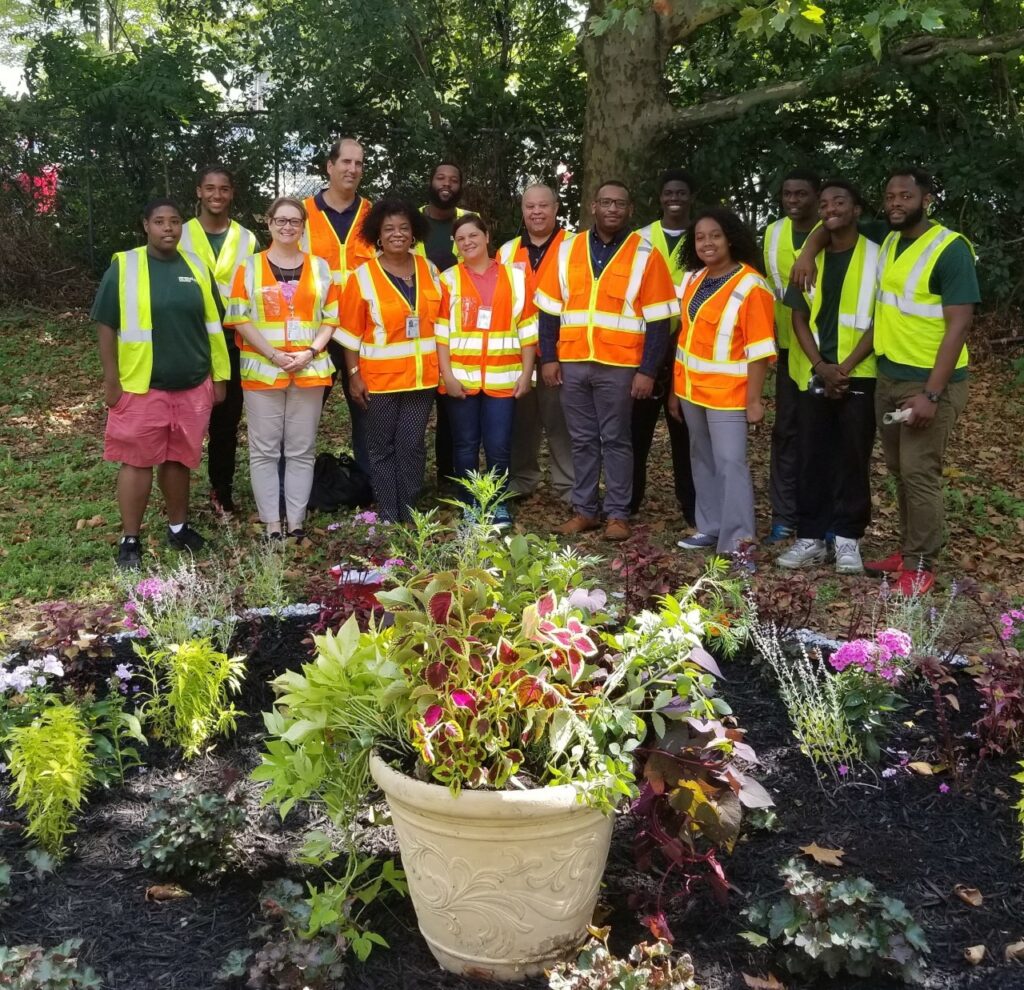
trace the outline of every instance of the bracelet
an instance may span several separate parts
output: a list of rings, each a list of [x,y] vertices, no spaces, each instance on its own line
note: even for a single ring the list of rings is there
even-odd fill
[[[812,371],[815,371],[818,366],[824,363],[824,359],[819,359],[817,362],[812,365]]]
[[[310,345],[306,349],[311,352],[312,358],[315,359],[320,355],[321,351],[314,346]]]
[[[356,375],[360,373],[360,368],[358,365],[349,369],[349,373],[350,377],[354,377]]]

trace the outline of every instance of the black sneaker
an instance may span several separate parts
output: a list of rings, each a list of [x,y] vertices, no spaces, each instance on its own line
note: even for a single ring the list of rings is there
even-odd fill
[[[141,570],[141,544],[138,536],[130,536],[124,535],[120,540],[116,559],[117,565],[121,570]]]
[[[219,517],[223,518],[232,516],[236,510],[230,489],[211,489],[209,494],[211,506],[215,514]]]
[[[167,532],[167,542],[173,548],[179,550],[188,550],[194,553],[202,549],[206,544],[206,539],[197,532],[186,522],[183,527],[178,533],[174,533],[168,525]]]
[[[288,535],[289,539],[293,540],[297,546],[303,546],[308,542],[306,534],[303,528],[298,528],[289,532]]]

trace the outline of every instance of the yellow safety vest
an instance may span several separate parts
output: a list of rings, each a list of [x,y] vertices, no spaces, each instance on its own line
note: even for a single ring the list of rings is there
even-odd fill
[[[129,393],[143,394],[149,391],[153,361],[153,328],[147,248],[143,247],[116,253],[113,258],[118,263],[120,325],[117,338],[119,378],[122,389]],[[211,376],[214,381],[228,381],[232,374],[220,318],[210,282],[210,273],[195,254],[182,250],[181,256],[192,272],[202,294],[204,309],[204,319],[210,339],[211,355]]]
[[[792,311],[782,303],[789,284],[790,274],[798,256],[798,252],[793,239],[794,228],[790,218],[785,217],[771,223],[765,231],[764,242],[764,256],[767,280],[775,298],[775,323],[777,344],[780,349],[797,349],[792,333]]]
[[[257,241],[253,233],[232,219],[218,256],[214,257],[212,246],[198,218],[192,218],[183,225],[179,248],[181,252],[193,252],[213,273],[223,304],[227,305],[235,272],[256,249]]]
[[[942,253],[959,238],[963,238],[974,255],[973,245],[962,235],[936,223],[903,250],[897,259],[896,250],[901,235],[896,230],[888,235],[881,247],[875,314],[874,352],[895,363],[923,369],[932,369],[946,329],[941,297],[930,291],[930,278]],[[958,358],[956,369],[966,367],[970,358],[965,344]]]
[[[669,250],[667,240],[663,231],[663,223],[659,220],[639,229],[639,233],[662,255],[668,265],[674,283],[678,286],[682,280],[685,270],[685,264],[683,258],[683,249],[687,235],[685,232],[679,239],[673,249]]]
[[[863,335],[872,325],[879,254],[879,246],[861,234],[857,240],[842,284],[839,304],[837,362],[841,362],[852,353]],[[806,391],[811,375],[811,362],[794,334],[793,343],[789,355],[789,374],[801,391]],[[818,284],[804,297],[809,300],[811,309],[809,319],[811,333],[817,345],[819,340],[817,323],[822,304],[821,277],[827,253],[823,251],[814,259],[819,273]],[[851,371],[851,377],[874,378],[877,372],[875,355],[871,353]]]
[[[414,253],[426,258],[426,250],[424,242],[419,242],[414,247]],[[463,216],[474,211],[471,211],[456,207],[453,222]],[[454,236],[452,239],[452,249],[457,262],[462,260],[461,254],[454,242]],[[426,206],[421,206],[418,210],[426,216]]]

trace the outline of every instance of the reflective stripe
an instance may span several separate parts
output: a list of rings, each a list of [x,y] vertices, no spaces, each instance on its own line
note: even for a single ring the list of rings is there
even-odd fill
[[[139,304],[141,287],[149,294],[148,259],[138,249],[120,254],[119,268],[121,272],[120,287],[122,293],[121,304],[121,325],[119,336],[121,340],[127,342],[148,343],[152,341],[152,326],[143,327],[140,323],[142,315]],[[146,261],[146,265],[143,273],[142,261]],[[148,303],[146,308],[148,316],[149,307]]]
[[[767,265],[771,289],[775,298],[781,302],[785,296],[786,287],[782,280],[779,262],[779,249],[783,227],[788,222],[788,218],[775,221],[770,227],[768,240]]]
[[[588,325],[592,318],[595,326],[601,326],[606,329],[621,330],[626,332],[641,333],[645,330],[643,321],[640,317],[622,316],[611,313],[600,311],[593,312],[574,310],[561,313],[563,326]]]
[[[879,246],[864,237],[864,259],[857,303],[857,310],[853,325],[856,330],[865,331],[871,326],[873,318],[874,293],[878,267],[879,253]],[[841,325],[844,318],[842,314],[840,320]]]
[[[424,354],[436,352],[436,342],[433,337],[388,344],[368,344],[364,341],[361,348],[361,356],[370,360],[381,359],[390,359],[416,356],[418,352]]]
[[[710,361],[697,357],[685,351],[682,355],[683,362],[687,368],[694,371],[725,375],[733,377],[746,377],[748,373],[748,362],[744,360],[736,362],[726,361]]]
[[[534,301],[536,306],[541,310],[551,315],[559,315],[562,311],[563,304],[561,299],[556,300],[537,288]]]
[[[763,281],[760,277],[752,273],[748,273],[742,277],[730,293],[730,297],[723,310],[716,334],[713,350],[714,360],[720,362],[728,362],[731,353],[734,331],[741,307],[748,293],[759,283]]]
[[[765,340],[747,345],[745,349],[747,361],[754,361],[772,357],[776,354],[776,348],[774,342],[770,340]]]
[[[645,272],[648,258],[654,249],[649,240],[642,240],[635,253],[625,294],[625,304],[633,310],[633,302],[639,293],[643,276]]]
[[[679,308],[677,303],[669,302],[665,302],[647,307],[642,310],[643,319],[648,322],[652,322],[657,320],[666,319],[679,314]]]
[[[942,319],[944,316],[942,304],[932,304],[918,303],[905,296],[879,290],[877,298],[879,302],[898,308],[900,312],[908,315]]]
[[[502,245],[499,249],[497,255],[497,260],[502,264],[506,264],[511,263],[515,256],[521,243],[521,237],[517,237]]]

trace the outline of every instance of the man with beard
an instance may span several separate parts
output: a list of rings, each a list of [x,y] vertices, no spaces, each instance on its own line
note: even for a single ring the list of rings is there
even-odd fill
[[[343,289],[348,278],[355,269],[375,256],[374,246],[366,243],[359,233],[371,206],[367,199],[358,195],[358,188],[363,177],[364,153],[361,144],[353,138],[344,137],[335,142],[327,158],[326,167],[329,185],[320,192],[303,200],[308,219],[300,245],[301,249],[324,259],[330,268],[333,282]],[[365,411],[351,398],[348,377],[341,372],[342,385],[351,421],[353,455],[360,468],[369,478],[370,465],[365,432]],[[336,369],[345,369],[344,348],[333,338],[328,344],[328,351]],[[328,388],[324,392],[325,403],[332,389]]]
[[[680,320],[673,318],[670,330],[670,343],[656,379],[654,392],[650,398],[634,400],[632,415],[632,437],[634,461],[631,515],[638,512],[644,500],[647,480],[647,462],[657,424],[664,408],[669,434],[675,495],[684,518],[689,526],[695,527],[695,494],[689,446],[689,435],[685,422],[668,415],[667,402],[672,389],[672,379]],[[661,218],[639,231],[665,259],[677,288],[681,283],[686,270],[683,255],[684,242],[691,224],[693,196],[696,186],[692,176],[684,169],[668,169],[659,179]]]
[[[462,194],[462,173],[460,167],[446,160],[437,164],[432,173],[427,193],[428,202],[421,210],[431,227],[425,240],[416,244],[414,252],[426,257],[442,272],[454,265],[459,260],[452,233],[453,222],[468,212],[457,206]],[[446,404],[439,395],[436,402],[435,453],[436,483],[439,491],[454,494],[455,490],[451,479],[454,475],[452,439]]]
[[[791,270],[808,235],[818,223],[819,176],[810,170],[800,168],[790,171],[783,179],[781,199],[784,216],[770,224],[764,233],[764,256],[767,278],[775,296],[775,315],[777,348],[775,414],[772,435],[769,488],[772,507],[772,527],[766,542],[771,544],[783,542],[794,535],[797,518],[797,482],[799,471],[799,441],[797,419],[797,390],[788,371],[788,360],[792,337],[792,312],[783,302],[790,279]]]
[[[628,188],[620,181],[607,181],[598,188],[591,206],[595,226],[561,243],[556,264],[545,272],[535,296],[540,313],[540,349],[543,378],[550,388],[562,388],[562,405],[572,443],[574,474],[572,497],[574,516],[557,530],[565,536],[600,528],[599,483],[603,464],[605,484],[605,539],[620,541],[630,537],[628,519],[632,493],[633,456],[631,436],[632,403],[636,399],[650,398],[668,343],[670,319],[680,312],[675,290],[665,259],[638,232],[627,229],[634,209]]]
[[[539,450],[541,429],[547,437],[553,489],[560,499],[568,503],[573,483],[571,446],[558,391],[546,385],[538,374],[534,389],[517,400],[511,455],[509,489],[518,496],[530,495],[540,482]],[[526,187],[521,202],[523,233],[502,245],[498,252],[498,262],[521,268],[525,274],[527,297],[533,300],[537,286],[548,267],[557,264],[558,251],[566,233],[557,223],[559,201],[556,192],[548,185],[537,183]]]
[[[874,347],[879,360],[875,415],[881,423],[885,414],[904,410],[907,420],[880,427],[886,466],[896,479],[902,548],[885,559],[864,565],[869,572],[894,574],[895,589],[905,595],[926,593],[933,585],[935,564],[943,543],[944,521],[942,478],[944,453],[954,426],[968,399],[968,355],[966,340],[980,296],[972,247],[964,236],[928,219],[935,198],[932,177],[918,168],[900,168],[891,174],[885,189],[885,211],[892,231],[881,246],[875,314]]]

